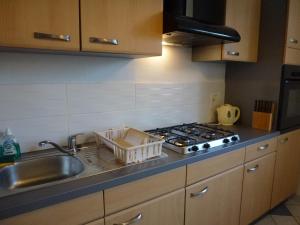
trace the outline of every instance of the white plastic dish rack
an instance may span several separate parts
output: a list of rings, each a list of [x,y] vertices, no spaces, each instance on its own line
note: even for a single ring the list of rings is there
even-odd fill
[[[123,138],[129,128],[125,127],[126,128],[114,129],[110,129],[106,131],[100,132],[94,132],[96,137],[96,141],[98,146],[104,144],[109,148],[113,150],[116,159],[125,164],[142,162],[148,159],[162,155],[162,145],[165,141],[160,138],[147,133],[143,132],[145,134],[149,137],[147,143],[142,145],[134,146],[126,148],[113,141],[118,138]]]

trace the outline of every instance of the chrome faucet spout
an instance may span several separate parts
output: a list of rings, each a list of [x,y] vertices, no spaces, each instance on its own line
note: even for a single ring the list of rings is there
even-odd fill
[[[48,140],[43,141],[39,142],[39,146],[42,147],[48,144],[49,145],[51,145],[58,150],[63,153],[67,154],[71,156],[74,156],[74,153],[72,152],[70,152],[65,149],[56,143]]]

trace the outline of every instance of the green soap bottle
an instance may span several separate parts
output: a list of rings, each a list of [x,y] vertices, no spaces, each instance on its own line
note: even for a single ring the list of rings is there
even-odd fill
[[[0,162],[13,162],[19,158],[20,158],[21,154],[20,150],[20,146],[15,137],[12,133],[8,127],[5,131],[4,135],[1,137],[0,144]]]

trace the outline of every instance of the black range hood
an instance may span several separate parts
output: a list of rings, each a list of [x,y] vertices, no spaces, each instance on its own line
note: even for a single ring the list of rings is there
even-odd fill
[[[232,28],[225,26],[225,16],[226,0],[164,0],[164,27],[163,42],[170,45],[191,46],[211,45],[232,42],[240,42],[240,36],[238,32]]]

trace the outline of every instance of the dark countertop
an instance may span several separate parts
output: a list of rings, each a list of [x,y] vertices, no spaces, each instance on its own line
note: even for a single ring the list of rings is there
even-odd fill
[[[182,155],[167,149],[162,149],[169,156],[163,158],[129,166],[103,173],[68,181],[46,186],[38,187],[32,190],[14,193],[13,191],[9,195],[0,197],[0,219],[7,218],[22,213],[31,211],[40,208],[68,200],[88,194],[106,189],[140,179],[149,176],[153,175],[209,158],[244,147],[248,145],[262,141],[279,135],[280,131],[267,132],[245,127],[233,126],[235,127],[225,127],[225,128],[233,131],[240,135],[240,141],[237,143],[223,147],[212,148],[209,152],[204,154],[194,153],[187,155]]]

